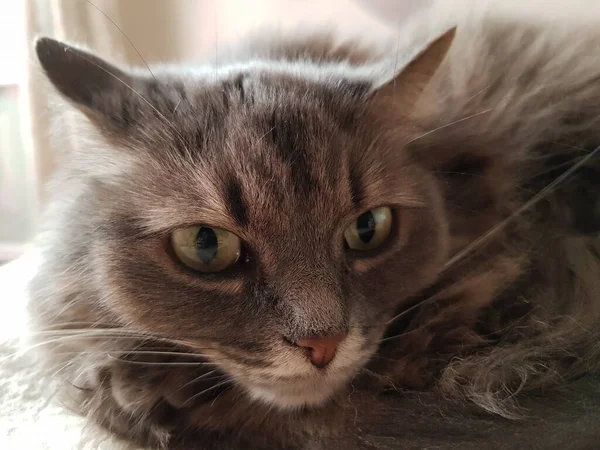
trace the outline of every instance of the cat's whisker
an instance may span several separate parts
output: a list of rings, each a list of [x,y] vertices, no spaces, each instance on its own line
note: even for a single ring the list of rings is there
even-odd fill
[[[98,11],[116,27],[121,34],[129,43],[134,50],[138,55],[146,67],[148,71],[156,82],[156,77],[143,57],[137,48],[130,39],[125,33],[110,16],[103,11],[97,6],[89,0],[85,0],[86,2]]]
[[[492,85],[492,82],[485,87],[470,97],[465,100],[465,104],[469,102],[480,95],[488,90]]]
[[[527,157],[526,161],[542,161],[557,157],[557,154],[553,153],[546,153],[542,154],[532,155]],[[573,145],[555,141],[549,143],[552,144],[570,148],[579,151],[584,154],[590,153],[593,149],[592,150],[581,147],[578,147]],[[572,161],[582,156],[578,155],[574,157],[573,156]]]
[[[385,324],[388,325],[400,318],[401,318],[413,311],[414,311],[425,304],[429,303],[438,299],[441,298],[441,293],[437,293],[433,295],[423,300],[422,300],[403,311],[392,318]]]
[[[39,341],[36,339],[25,339],[24,343],[31,342],[30,347],[23,347],[27,350],[41,346],[77,339],[95,340],[96,339],[105,339],[114,342],[126,342],[131,346],[145,346],[152,342],[163,342],[167,343],[170,341],[152,337],[103,332],[96,333],[84,332],[80,332],[76,333],[60,333],[39,335],[35,337],[51,338]]]
[[[457,120],[445,125],[436,128],[426,132],[414,138],[403,144],[404,147],[412,143],[429,135],[438,131],[468,120],[490,112],[494,109],[490,108],[483,111],[478,112]]]
[[[572,165],[574,160],[578,160],[580,158],[579,156],[571,159],[567,161],[550,167],[545,170],[535,173],[534,176],[538,177],[548,173],[550,173],[556,170],[566,166]]]
[[[214,72],[215,76],[215,82],[218,78],[219,54],[219,48],[218,43],[219,39],[218,18],[218,8],[214,7],[214,15],[215,43],[215,62],[214,66],[215,66]]]
[[[211,377],[209,375],[213,374],[214,372],[218,373],[218,371],[216,370],[212,370],[208,372],[197,377],[196,377],[190,381],[179,387],[175,390],[170,393],[174,394],[200,380],[218,380],[223,378],[228,377],[228,375],[222,374]]]
[[[175,114],[177,110],[182,102],[183,98],[180,98],[173,110],[172,113],[173,114]]]
[[[202,357],[202,353],[196,353],[206,350],[214,350],[214,347],[204,346],[197,340],[176,339],[153,335],[146,333],[117,328],[93,329],[84,328],[82,329],[48,330],[27,333],[29,335],[18,335],[19,338],[25,337],[32,338],[49,336],[55,338],[35,343],[16,352],[5,358],[10,358],[24,354],[42,346],[60,343],[82,338],[87,339],[106,339],[118,341],[127,340],[140,341],[136,346],[146,348],[140,351],[134,350],[123,350],[123,352],[133,354],[137,352],[151,351],[148,347],[149,343],[161,344],[168,345],[183,347],[182,351],[171,351],[167,350],[163,351],[163,355],[192,356]],[[106,351],[99,348],[99,352]]]
[[[87,328],[103,328],[108,329],[106,328],[120,329],[116,326],[114,324],[98,322],[86,321],[70,321],[68,322],[61,322],[48,325],[41,329],[36,330],[41,331],[59,329],[63,329],[63,328],[76,325],[81,326],[87,326]]]
[[[58,343],[72,339],[80,339],[82,336],[75,335],[73,336],[62,336],[58,338],[54,339],[50,339],[46,341],[40,342],[20,349],[0,359],[0,363],[7,361],[13,358],[18,358],[34,350],[44,346]],[[93,337],[96,338],[96,336]]]
[[[193,350],[196,349],[203,349],[203,348],[199,346],[199,342],[197,341],[192,341],[184,339],[168,339],[168,343],[169,342],[173,344],[182,346]]]
[[[97,350],[75,351],[56,351],[55,354],[62,355],[85,355],[104,354],[108,353],[113,354],[117,354],[131,356],[141,355],[148,356],[166,356],[183,357],[207,359],[206,355],[181,352],[160,351],[144,350],[140,351],[134,350],[121,350],[99,349]],[[211,357],[211,361],[215,359]],[[208,347],[207,350],[211,350]]]
[[[257,141],[253,144],[256,146],[257,145],[267,137],[276,127],[274,126],[269,129],[269,130],[259,137]]]
[[[59,337],[36,343],[21,349],[1,359],[0,362],[6,361],[16,357],[20,357],[29,352],[47,345],[55,344],[77,339],[96,339],[100,338],[121,339],[127,338],[128,339],[139,339],[139,336],[134,336],[118,334],[110,334],[105,332],[99,333],[94,333],[86,332],[84,333],[75,333],[67,335],[63,335]],[[145,336],[148,340],[171,342],[171,340]]]
[[[56,329],[33,331],[28,332],[26,336],[34,337],[43,336],[65,335],[76,334],[82,334],[95,335],[104,333],[114,335],[125,336],[135,338],[141,338],[154,337],[148,334],[137,332],[116,327],[99,328],[90,327],[86,328],[76,328]]]
[[[551,143],[558,145],[570,148],[584,152],[589,153],[593,151],[588,149],[570,144],[555,141]]]
[[[417,328],[407,331],[401,333],[396,335],[384,338],[378,341],[378,344],[397,339],[425,329],[428,327],[428,323],[423,325]],[[417,305],[413,305],[416,307],[417,306],[422,306],[422,302]]]
[[[107,357],[110,359],[121,362],[134,365],[153,366],[189,366],[194,367],[208,365],[215,365],[215,363],[206,361],[190,362],[167,361],[163,362],[147,361],[142,361],[132,360],[120,358],[111,354],[107,352]]]
[[[167,344],[180,345],[192,348],[200,348],[197,340],[202,338],[194,336],[194,340],[187,340],[175,339],[127,329],[116,327],[109,327],[107,328],[82,328],[72,329],[31,331],[24,335],[17,336],[22,337],[67,336],[102,337],[140,339],[146,342],[151,341],[162,342]]]
[[[123,80],[111,72],[100,66],[94,62],[80,54],[77,55],[99,68],[114,78],[125,86],[151,107],[175,132],[181,140],[183,144],[185,140],[177,127],[146,98]],[[127,41],[138,55],[149,72],[155,81],[157,81],[156,77],[150,68],[147,62],[138,49],[126,34],[116,23],[113,19],[93,3],[89,0],[86,0],[87,2],[109,20],[118,30]],[[181,97],[171,114],[174,114],[182,102]]]
[[[195,394],[185,401],[182,405],[182,407],[186,407],[187,406],[196,399],[202,395],[215,389],[221,386],[225,385],[234,381],[234,377],[230,377],[225,380],[214,385],[200,392]]]
[[[204,379],[210,375],[218,371],[216,370],[212,370],[195,378],[189,381],[182,386],[178,388],[175,392],[185,388],[199,380]],[[220,378],[224,376],[226,375],[219,375],[219,376],[215,378]]]
[[[232,386],[229,387],[223,390],[213,399],[211,403],[211,407],[213,407],[215,403],[220,397],[220,396],[226,392],[227,392],[232,389]],[[270,405],[269,409],[268,407],[268,411],[269,413],[273,405]]]
[[[434,301],[439,298],[444,298],[438,293],[421,301],[402,312],[387,322],[387,325],[409,313],[409,312]],[[530,316],[533,312],[533,308],[525,314],[503,328],[496,330],[492,333],[487,335],[481,334],[481,338],[486,338],[493,334],[502,333],[511,329],[517,326],[519,322]],[[399,334],[383,338],[377,342],[378,344],[397,339],[427,328],[432,323],[426,323],[416,328]]]
[[[65,371],[72,365],[72,361],[68,361],[61,365],[51,374],[50,378],[52,379],[56,379],[61,373]],[[49,369],[53,369],[57,366],[55,365],[50,367],[49,368]]]
[[[540,191],[508,217],[479,237],[451,258],[443,267],[442,272],[447,270],[487,242],[493,236],[500,231],[514,219],[540,201],[546,197],[550,192],[564,181],[578,169],[595,156],[600,150],[599,146],[582,158],[569,169],[550,183]]]

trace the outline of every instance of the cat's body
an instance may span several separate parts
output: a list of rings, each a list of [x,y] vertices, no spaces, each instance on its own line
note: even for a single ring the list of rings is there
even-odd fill
[[[58,330],[59,340],[45,346],[49,367],[57,367],[75,407],[113,430],[139,440],[191,448],[262,447],[303,448],[508,448],[591,448],[600,438],[599,380],[592,375],[600,365],[600,268],[598,158],[592,159],[538,202],[519,211],[532,197],[600,144],[600,61],[593,56],[600,34],[591,29],[556,29],[519,22],[489,21],[461,26],[455,39],[448,33],[415,58],[382,61],[353,45],[334,47],[323,38],[273,46],[265,54],[196,72],[158,71],[153,75],[129,75],[87,54],[44,39],[37,44],[43,68],[60,92],[88,116],[76,118],[82,134],[56,186],[56,200],[50,211],[44,265],[34,284],[32,309],[40,328]],[[176,261],[169,235],[176,229],[201,224],[225,229],[238,235],[247,247],[239,262],[223,273],[193,273]],[[361,212],[392,206],[394,226],[381,249],[358,253],[343,247],[344,230]],[[327,368],[313,367],[297,347],[306,337],[344,336]]]

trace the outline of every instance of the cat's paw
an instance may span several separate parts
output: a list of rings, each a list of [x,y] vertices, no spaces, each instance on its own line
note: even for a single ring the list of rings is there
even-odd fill
[[[211,376],[214,370],[206,369],[201,365],[195,366],[180,365],[172,361],[147,361],[113,358],[103,364],[81,370],[75,382],[71,383],[76,392],[78,409],[112,431],[144,444],[163,445],[168,441],[173,430],[183,424],[192,408],[208,399],[207,395],[223,376]]]
[[[219,393],[218,384],[226,377],[213,368],[206,368],[199,362],[196,368],[192,362],[155,361],[147,362],[124,360],[118,360],[113,362],[110,369],[110,379],[111,393],[117,402],[124,410],[133,412],[138,410],[152,408],[158,402],[164,402],[176,409],[188,409],[212,399]]]

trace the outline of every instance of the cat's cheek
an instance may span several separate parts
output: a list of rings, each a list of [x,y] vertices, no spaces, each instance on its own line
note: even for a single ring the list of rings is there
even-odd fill
[[[250,315],[237,306],[242,295],[244,285],[242,280],[233,278],[219,279],[192,275],[175,268],[167,256],[159,238],[153,237],[127,243],[116,240],[102,241],[94,248],[94,266],[98,289],[101,293],[103,306],[112,312],[120,322],[127,323],[140,330],[175,337],[184,335],[195,336],[201,331],[202,337],[208,340],[219,336],[220,330],[213,324],[224,317],[225,305],[231,310],[230,320],[245,323]],[[217,303],[223,306],[219,311],[210,306]]]
[[[351,275],[351,282],[371,308],[379,312],[392,309],[433,281],[441,271],[448,254],[448,233],[446,221],[442,212],[436,208],[407,210],[402,216],[403,222],[399,226],[404,228],[400,233],[398,238],[401,244],[393,253],[384,254],[379,258],[368,258],[360,262],[359,270],[352,270]]]

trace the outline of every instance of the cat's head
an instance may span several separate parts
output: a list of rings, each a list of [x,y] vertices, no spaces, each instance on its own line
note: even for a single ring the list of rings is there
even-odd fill
[[[283,407],[322,403],[354,376],[375,352],[388,323],[403,302],[434,279],[448,254],[448,228],[438,184],[430,173],[404,149],[404,145],[422,132],[410,119],[413,106],[442,61],[453,38],[452,31],[429,45],[390,81],[378,84],[367,69],[322,63],[271,61],[193,71],[159,71],[154,75],[123,71],[91,54],[49,39],[39,39],[36,49],[44,71],[65,100],[83,113],[76,120],[82,131],[69,164],[68,177],[76,182],[68,226],[76,235],[61,244],[65,253],[76,255],[93,276],[88,279],[99,300],[89,307],[105,312],[117,325],[186,342],[197,348],[255,398]]]

